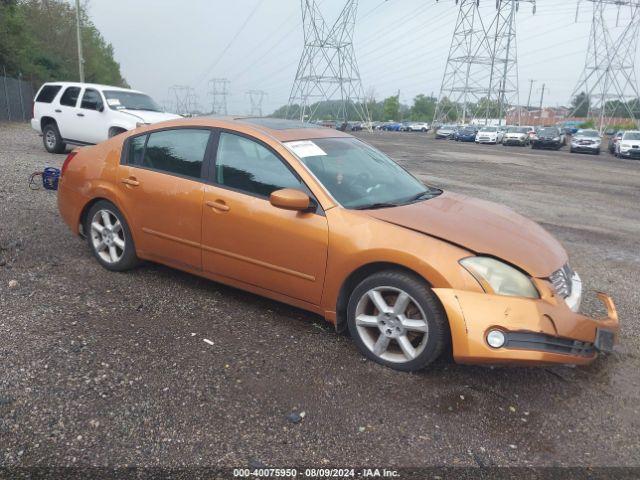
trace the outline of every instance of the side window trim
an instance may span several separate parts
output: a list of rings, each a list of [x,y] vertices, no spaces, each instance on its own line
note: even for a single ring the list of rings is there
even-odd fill
[[[155,172],[175,177],[204,183],[208,183],[210,157],[217,147],[217,135],[214,128],[205,126],[179,126],[177,127],[167,127],[146,132],[128,137],[123,144],[121,155],[120,164],[132,167]],[[145,166],[140,163],[132,163],[129,158],[130,150],[130,145],[133,139],[146,136],[140,161],[144,160],[146,153],[147,145],[151,134],[166,131],[172,131],[174,130],[207,130],[210,132],[202,163],[200,174],[200,178],[197,178],[151,167]]]
[[[217,159],[220,135],[226,133],[239,136],[252,141],[265,148],[275,156],[292,174],[301,184],[304,188],[312,201],[317,206],[314,213],[324,215],[324,211],[312,190],[308,186],[304,180],[300,176],[286,160],[276,151],[272,147],[261,140],[245,133],[223,128],[216,128],[216,142],[215,149],[212,156],[211,162],[211,166],[208,173],[207,183],[223,189],[229,190],[268,201],[270,199],[266,196],[228,186],[217,182],[216,173]]]

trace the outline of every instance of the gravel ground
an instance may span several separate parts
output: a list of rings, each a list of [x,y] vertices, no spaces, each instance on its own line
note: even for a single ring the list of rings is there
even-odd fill
[[[563,242],[586,285],[586,309],[598,310],[591,291],[603,289],[614,296],[623,325],[622,343],[614,354],[581,368],[486,368],[455,365],[444,361],[419,374],[398,373],[362,359],[348,337],[336,335],[322,319],[302,311],[158,265],[146,264],[130,273],[110,273],[100,267],[81,240],[72,236],[57,214],[54,192],[28,189],[29,174],[46,166],[61,166],[64,156],[46,154],[38,137],[26,125],[0,124],[0,364],[0,467],[73,465],[166,467],[270,465],[345,466],[640,466],[640,322],[638,282],[640,278],[640,162],[617,160],[605,153],[598,157],[432,140],[430,135],[396,133],[360,134],[430,183],[507,204],[544,225]],[[306,412],[301,422],[293,423],[286,417],[293,412]]]

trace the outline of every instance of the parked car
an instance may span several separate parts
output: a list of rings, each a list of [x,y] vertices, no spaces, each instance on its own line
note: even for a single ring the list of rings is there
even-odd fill
[[[181,117],[163,111],[150,96],[138,91],[111,86],[86,83],[60,82],[53,82],[42,85],[35,97],[31,127],[42,135],[45,149],[51,153],[63,153],[67,144],[82,145],[96,144],[116,135],[135,128],[142,124],[151,124]]]
[[[616,153],[616,143],[619,142],[622,137],[625,131],[621,130],[616,132],[615,131],[614,135],[610,136],[608,143],[608,149],[609,153],[614,154]]]
[[[478,132],[475,139],[475,142],[480,144],[485,143],[496,144],[501,142],[503,137],[503,133],[495,126],[483,126]]]
[[[454,125],[442,125],[441,127],[436,130],[435,137],[437,139],[448,139],[453,138],[454,135],[457,129],[458,128]]]
[[[589,129],[580,129],[571,137],[570,150],[571,153],[578,152],[582,152],[593,153],[599,156],[601,149],[601,144],[602,140],[597,130]]]
[[[425,367],[447,350],[460,363],[588,364],[602,351],[611,351],[620,327],[611,298],[599,293],[609,315],[595,320],[578,312],[582,295],[581,278],[570,268],[566,251],[544,228],[503,206],[425,185],[381,152],[346,133],[271,118],[218,119],[201,117],[141,127],[94,146],[73,151],[63,163],[58,193],[59,213],[74,234],[83,234],[96,261],[109,271],[132,269],[140,260],[150,260],[302,308],[325,317],[340,331],[348,329],[359,351],[375,362],[409,372]],[[253,328],[269,328],[257,317]],[[289,342],[285,337],[271,341]]]
[[[477,128],[473,126],[468,126],[464,128],[456,131],[453,137],[455,141],[468,142],[474,142],[476,137],[477,132]]]
[[[349,130],[352,131],[362,131],[363,129],[363,124],[358,122],[349,122]]]
[[[631,158],[636,159],[640,158],[640,131],[625,131],[620,141],[616,143],[616,156],[626,158]]]
[[[427,132],[430,130],[430,126],[428,123],[424,122],[410,122],[408,126],[406,131],[412,131],[414,132],[418,131],[423,132]]]
[[[557,127],[542,127],[531,140],[531,145],[533,149],[547,148],[554,149],[559,149],[566,144],[565,133]]]
[[[529,127],[521,127],[513,126],[508,128],[502,140],[502,144],[506,146],[511,145],[528,146],[530,143],[530,139],[529,135],[530,131]]]
[[[396,122],[386,123],[382,128],[382,130],[389,131],[401,131],[403,126],[402,123]]]

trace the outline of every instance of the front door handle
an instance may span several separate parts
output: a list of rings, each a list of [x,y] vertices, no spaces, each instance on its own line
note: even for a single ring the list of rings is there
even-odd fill
[[[77,116],[82,117],[86,116],[82,113],[77,113]]]
[[[215,209],[221,211],[225,212],[230,210],[230,207],[223,202],[222,200],[217,200],[219,201],[206,201],[206,205]]]
[[[128,177],[130,178],[125,178],[121,180],[121,182],[127,185],[132,186],[139,186],[140,184],[140,182],[136,179],[133,177]]]
[[[55,109],[56,114],[57,113],[61,113],[63,111],[60,109]]]

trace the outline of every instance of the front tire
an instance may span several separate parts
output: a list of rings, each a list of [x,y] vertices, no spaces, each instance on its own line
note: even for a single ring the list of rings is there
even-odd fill
[[[47,152],[57,154],[64,153],[66,148],[66,144],[64,143],[56,124],[54,123],[49,123],[42,129],[43,135],[43,143],[45,148]]]
[[[445,313],[436,296],[422,279],[404,272],[390,270],[376,273],[363,280],[352,292],[347,309],[347,320],[349,331],[356,345],[363,355],[378,363],[400,371],[417,371],[427,366],[439,357],[449,342],[448,324]]]
[[[105,200],[97,201],[92,207],[87,214],[84,228],[89,246],[96,259],[104,268],[114,271],[123,271],[133,268],[139,263],[130,229],[123,215],[115,205]]]

